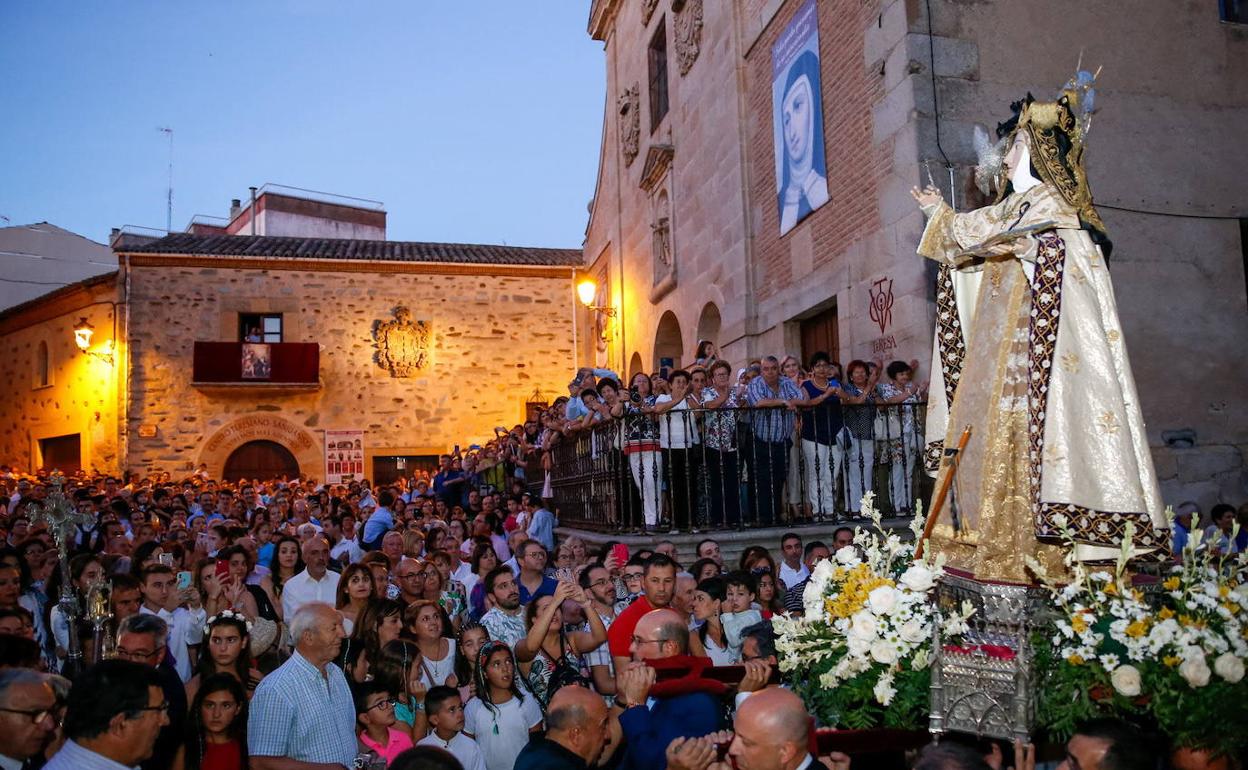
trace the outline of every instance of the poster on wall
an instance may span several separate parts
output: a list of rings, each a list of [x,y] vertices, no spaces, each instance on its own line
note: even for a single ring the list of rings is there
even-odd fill
[[[360,479],[364,477],[364,461],[363,438],[364,430],[325,430],[326,484],[338,484]]]
[[[806,0],[772,47],[773,97],[773,131],[780,235],[785,234],[811,213],[829,200],[824,142],[816,0]]]
[[[245,343],[241,345],[241,379],[269,379],[271,375],[271,347],[267,344]]]

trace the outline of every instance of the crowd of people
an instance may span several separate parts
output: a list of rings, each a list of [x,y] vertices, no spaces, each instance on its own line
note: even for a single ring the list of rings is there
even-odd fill
[[[861,498],[876,487],[877,469],[885,481],[888,509],[908,514],[918,493],[916,483],[923,449],[922,426],[926,386],[915,379],[918,362],[851,361],[845,368],[820,351],[804,365],[795,356],[757,358],[736,369],[708,342],[701,343],[689,368],[663,368],[652,374],[638,372],[625,383],[612,370],[581,368],[569,385],[569,395],[541,414],[541,429],[531,447],[542,456],[547,480],[559,481],[560,469],[576,465],[575,478],[592,480],[578,490],[588,507],[607,516],[609,524],[646,531],[683,531],[744,524],[763,526],[857,516]]]
[[[430,480],[375,487],[362,480],[328,488],[310,479],[219,482],[198,473],[186,479],[74,477],[64,490],[86,520],[69,543],[69,592],[85,607],[107,596],[108,615],[98,629],[87,617],[62,613],[57,548],[37,513],[52,490],[47,480],[0,469],[0,636],[0,767],[236,769],[384,767],[483,770],[608,767],[632,768],[845,769],[851,759],[836,752],[819,757],[806,708],[779,680],[772,616],[802,611],[801,595],[814,565],[853,541],[853,529],[840,527],[827,543],[786,532],[776,553],[758,543],[727,564],[713,537],[685,554],[669,539],[631,553],[622,543],[556,537],[557,519],[538,495],[514,494],[481,484],[448,456]],[[1123,726],[1100,725],[1069,749],[1084,769],[1131,770],[1142,765],[1106,760],[1143,740]],[[921,755],[919,766],[981,768],[1002,747],[964,750],[944,744]],[[729,683],[702,675],[707,658],[713,666],[741,666]]]

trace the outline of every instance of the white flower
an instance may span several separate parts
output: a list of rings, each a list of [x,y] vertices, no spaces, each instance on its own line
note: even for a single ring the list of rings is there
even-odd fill
[[[878,662],[890,666],[897,662],[898,656],[896,648],[890,643],[884,640],[880,639],[871,644],[871,654],[873,659]]]
[[[914,654],[911,661],[911,666],[913,670],[918,671],[927,668],[930,661],[928,651],[925,649],[919,649]]]
[[[901,626],[899,630],[899,635],[905,642],[913,644],[923,641],[926,635],[921,624],[915,621],[908,621]]]
[[[1211,672],[1203,657],[1193,657],[1186,660],[1179,665],[1179,672],[1192,688],[1199,688],[1207,685],[1211,676]]]
[[[1220,655],[1215,659],[1213,669],[1221,678],[1232,684],[1240,682],[1243,678],[1245,673],[1245,668],[1243,660],[1231,653],[1227,652]]]
[[[1113,671],[1119,666],[1119,659],[1117,655],[1110,653],[1099,656],[1099,660],[1106,671]]]
[[[1125,697],[1134,697],[1139,695],[1141,691],[1141,676],[1139,670],[1130,665],[1122,665],[1113,670],[1111,674],[1111,682],[1116,690]]]
[[[830,560],[822,559],[816,565],[811,574],[812,580],[825,583],[831,578],[835,570],[835,566]]]
[[[892,686],[893,678],[891,673],[884,673],[877,682],[873,689],[874,696],[879,703],[886,706],[890,705],[893,698],[896,694],[896,689]]]
[[[852,566],[860,563],[860,558],[857,549],[851,545],[847,545],[836,551],[835,558],[838,563],[845,566]]]
[[[913,591],[920,592],[926,592],[931,589],[934,583],[934,576],[931,570],[921,563],[916,563],[909,567],[900,579],[901,584]]]
[[[849,637],[864,640],[872,640],[876,638],[878,631],[878,622],[875,616],[869,611],[863,610],[852,616],[849,632]]]
[[[874,614],[882,616],[890,614],[896,608],[898,598],[896,589],[890,586],[884,585],[873,589],[868,595],[868,606]]]

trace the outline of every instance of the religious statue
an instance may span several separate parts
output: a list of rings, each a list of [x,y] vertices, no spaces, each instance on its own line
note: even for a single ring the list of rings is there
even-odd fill
[[[1166,521],[1106,262],[1112,247],[1092,199],[1083,163],[1096,76],[1080,70],[1054,102],[1039,102],[1029,96],[1011,106],[1015,115],[997,128],[1000,169],[987,169],[997,182],[997,203],[967,213],[954,212],[935,187],[911,191],[928,219],[917,253],[939,263],[936,328],[927,435],[936,440],[928,446],[926,463],[940,488],[955,466],[937,466],[946,446],[953,447],[968,426],[971,432],[951,483],[950,503],[938,510],[931,541],[953,567],[979,580],[1029,583],[1025,559],[1032,557],[1059,573],[1062,567],[1057,537],[1062,526],[1073,531],[1080,561],[1113,560],[1129,522],[1134,522],[1134,541],[1140,552],[1166,552]]]

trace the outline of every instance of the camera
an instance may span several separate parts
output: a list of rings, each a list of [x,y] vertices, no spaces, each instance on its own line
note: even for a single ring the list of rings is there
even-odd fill
[[[630,402],[634,404],[640,404],[642,400],[637,388],[634,387],[629,389],[629,398]]]

